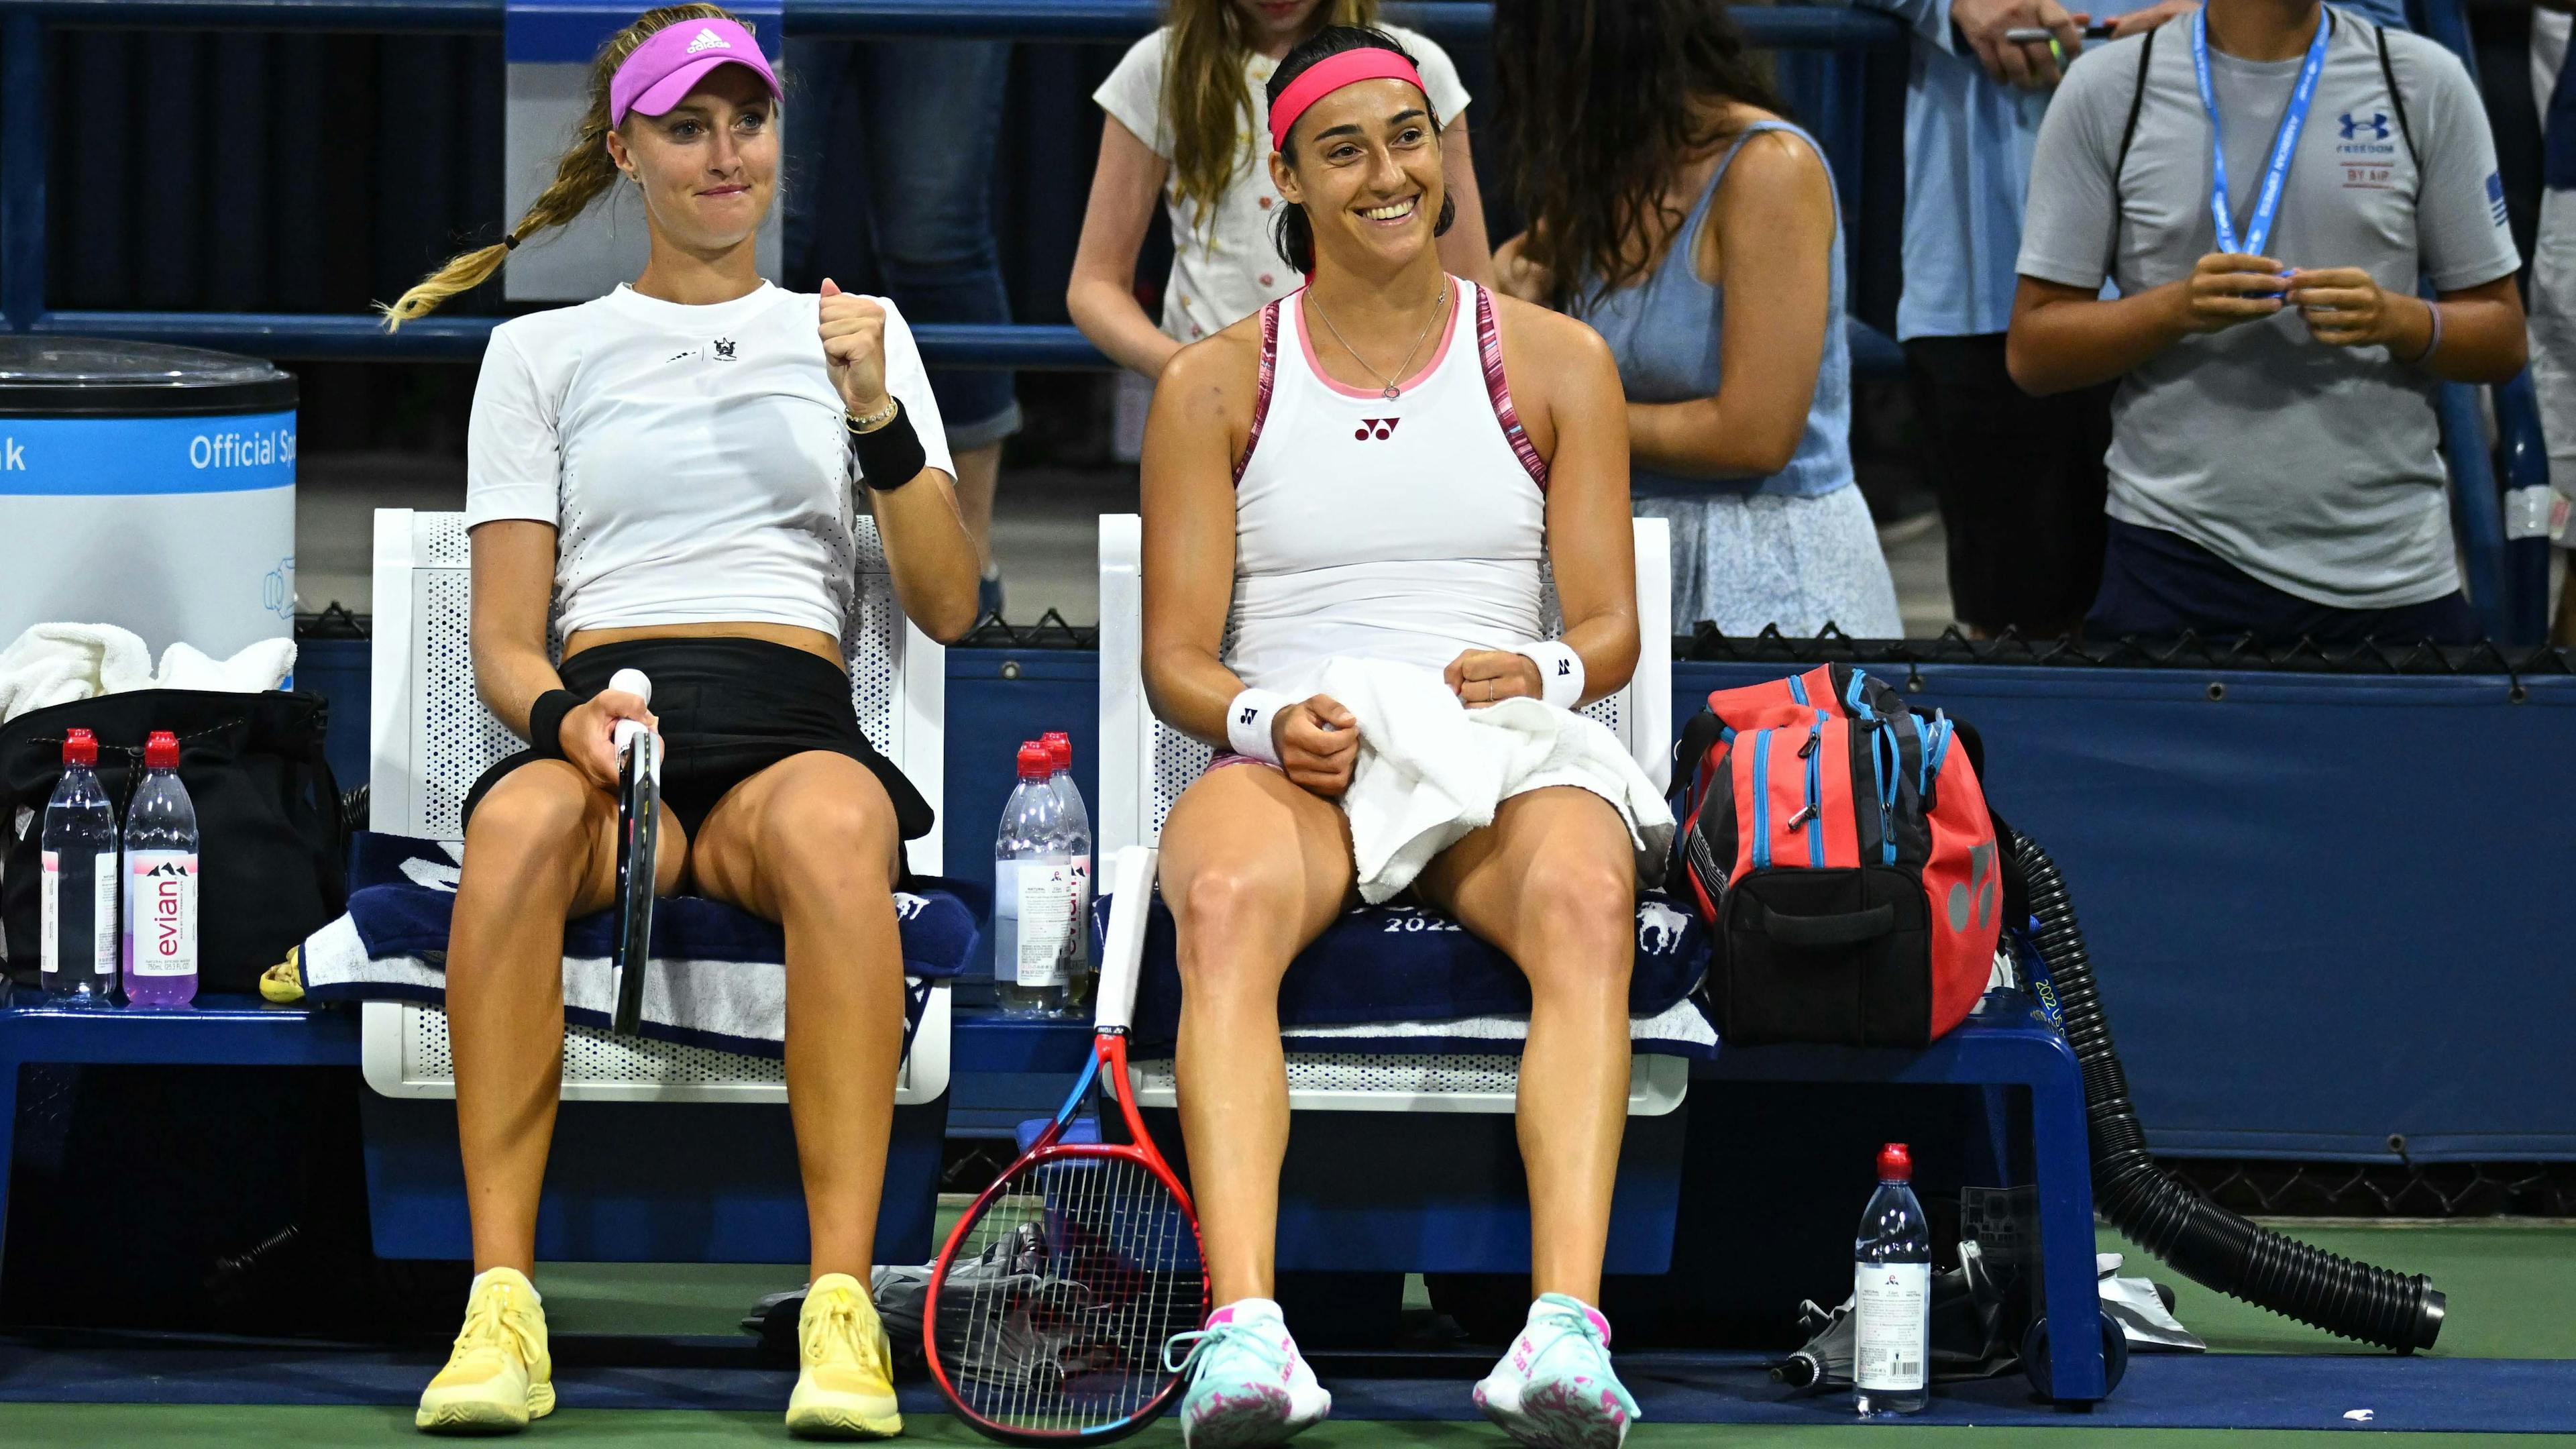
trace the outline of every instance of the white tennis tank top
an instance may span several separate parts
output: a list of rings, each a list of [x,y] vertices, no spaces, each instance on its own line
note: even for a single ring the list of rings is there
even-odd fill
[[[1246,453],[1236,472],[1237,562],[1223,658],[1246,685],[1304,698],[1324,661],[1337,656],[1408,662],[1439,672],[1467,649],[1509,649],[1540,638],[1547,468],[1521,427],[1506,383],[1491,299],[1482,287],[1451,277],[1451,302],[1433,359],[1392,398],[1332,381],[1317,364],[1298,293],[1264,307],[1258,390]],[[1469,336],[1459,337],[1461,313],[1470,316]]]

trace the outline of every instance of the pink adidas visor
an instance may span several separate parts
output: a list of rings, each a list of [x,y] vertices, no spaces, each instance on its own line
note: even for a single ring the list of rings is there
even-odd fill
[[[703,78],[722,64],[739,64],[756,72],[775,98],[782,95],[780,84],[750,30],[729,18],[678,22],[656,32],[626,58],[613,75],[610,87],[611,127],[622,126],[631,111],[657,117],[676,107]]]
[[[1382,48],[1370,47],[1336,53],[1299,74],[1282,92],[1277,103],[1270,109],[1268,121],[1274,151],[1284,151],[1287,137],[1300,115],[1328,93],[1362,81],[1381,78],[1401,80],[1428,95],[1417,69],[1399,53]]]

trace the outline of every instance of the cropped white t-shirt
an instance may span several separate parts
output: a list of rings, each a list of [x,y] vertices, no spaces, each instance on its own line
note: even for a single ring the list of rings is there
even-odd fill
[[[1251,131],[1239,143],[1236,168],[1221,200],[1203,226],[1179,194],[1177,172],[1166,179],[1165,204],[1176,256],[1163,295],[1161,330],[1184,343],[1215,333],[1302,285],[1304,279],[1281,259],[1270,231],[1280,199],[1270,179],[1266,88],[1278,62],[1253,52],[1243,61],[1251,108]],[[1138,40],[1094,93],[1094,101],[1167,162],[1176,146],[1163,95],[1163,75],[1171,31],[1167,25]],[[1470,102],[1452,59],[1430,38],[1400,26],[1381,26],[1416,58],[1429,100],[1442,125],[1455,124]]]
[[[474,398],[467,447],[467,526],[508,519],[541,521],[558,529],[555,598],[560,633],[684,623],[756,622],[803,626],[839,637],[856,593],[854,460],[818,333],[818,298],[766,284],[741,299],[713,305],[685,305],[646,297],[623,285],[595,301],[512,319],[494,328]],[[890,300],[874,298],[886,311],[887,387],[908,414],[931,467],[954,473],[937,405],[909,329]]]

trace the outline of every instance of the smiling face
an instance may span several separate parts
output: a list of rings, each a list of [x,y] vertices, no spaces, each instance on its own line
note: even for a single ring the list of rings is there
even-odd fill
[[[1285,201],[1302,206],[1314,234],[1317,260],[1332,256],[1344,265],[1371,269],[1410,261],[1432,246],[1445,193],[1439,141],[1424,94],[1406,81],[1382,78],[1357,82],[1325,94],[1297,118],[1288,138],[1293,164],[1285,153],[1270,158],[1274,182]]]
[[[712,252],[738,245],[755,235],[775,197],[781,151],[776,120],[777,102],[759,76],[746,67],[727,64],[712,71],[676,106],[658,117],[632,113],[623,129],[609,133],[606,144],[613,160],[640,185],[649,219],[657,235],[692,251]]]

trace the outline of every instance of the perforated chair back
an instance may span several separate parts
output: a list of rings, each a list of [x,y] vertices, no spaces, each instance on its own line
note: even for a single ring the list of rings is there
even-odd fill
[[[463,798],[482,771],[524,744],[483,705],[476,688],[469,642],[471,588],[469,548],[463,513],[381,509],[375,516],[370,789],[371,828],[461,846]],[[857,521],[858,603],[843,641],[858,719],[875,745],[901,768],[937,812],[943,775],[944,649],[905,619],[894,600],[887,564],[872,519]],[[783,1066],[773,1059],[665,1042],[619,1038],[593,1027],[567,1028],[563,1096],[568,1100],[784,1101]],[[373,1002],[365,1006],[363,1058],[369,1083],[388,1096],[453,1097],[453,1081],[444,1010],[411,1003]],[[946,1087],[949,991],[935,985],[905,1068],[898,1104],[932,1100]],[[907,852],[913,870],[935,874],[941,867],[941,832],[936,825]]]

